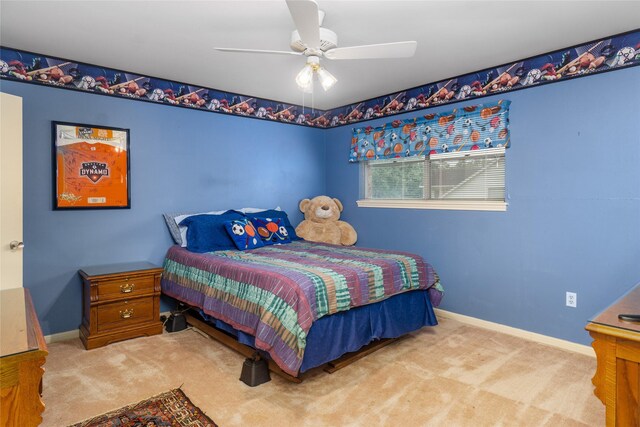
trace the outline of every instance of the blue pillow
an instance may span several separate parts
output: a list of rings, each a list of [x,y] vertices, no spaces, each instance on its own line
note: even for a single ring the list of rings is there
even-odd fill
[[[242,219],[238,219],[224,222],[224,225],[228,234],[231,238],[238,249],[241,250],[252,249],[264,246],[264,244],[261,238],[258,234],[254,226],[250,220],[246,218]]]
[[[285,211],[270,209],[272,210],[267,210],[253,213],[250,215],[254,216],[272,218],[281,218],[286,229],[288,233],[290,240],[303,240],[295,234],[295,229],[290,222],[287,214]]]
[[[231,210],[219,215],[209,215],[205,214],[190,216],[181,221],[179,225],[187,226],[187,250],[199,253],[232,249],[236,247],[234,242],[229,236],[224,225],[226,221],[245,218],[243,214],[236,211]]]
[[[256,217],[252,217],[251,221],[252,221],[259,235],[262,239],[265,245],[270,245],[278,243],[290,243],[291,241],[288,235],[288,231],[284,225],[284,222],[282,218]]]

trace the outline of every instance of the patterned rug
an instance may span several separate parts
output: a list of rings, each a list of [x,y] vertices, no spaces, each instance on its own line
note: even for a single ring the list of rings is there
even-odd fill
[[[73,425],[68,427],[163,427],[167,426],[176,427],[218,427],[215,423],[190,401],[181,389],[175,389],[136,403]]]

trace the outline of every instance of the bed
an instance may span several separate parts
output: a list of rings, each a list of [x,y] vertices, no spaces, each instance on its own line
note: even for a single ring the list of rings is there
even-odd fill
[[[244,251],[235,250],[195,253],[179,245],[171,246],[165,258],[161,292],[191,306],[199,308],[204,316],[217,327],[235,336],[237,340],[267,354],[283,372],[294,377],[314,367],[322,365],[375,340],[398,337],[426,326],[435,326],[437,322],[433,309],[443,296],[437,273],[420,256],[403,252],[315,243],[298,240],[284,245],[272,245]]]

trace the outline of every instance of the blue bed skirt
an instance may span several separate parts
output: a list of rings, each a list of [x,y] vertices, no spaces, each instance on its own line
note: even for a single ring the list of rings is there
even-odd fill
[[[396,295],[380,302],[359,307],[320,318],[313,324],[308,333],[304,358],[300,369],[301,373],[334,360],[347,353],[356,351],[376,339],[389,338],[396,338],[426,326],[434,326],[438,324],[427,290],[417,290]],[[207,321],[222,330],[236,337],[240,343],[250,346],[255,348],[253,336],[244,332],[235,330],[231,325],[200,312],[201,316]]]

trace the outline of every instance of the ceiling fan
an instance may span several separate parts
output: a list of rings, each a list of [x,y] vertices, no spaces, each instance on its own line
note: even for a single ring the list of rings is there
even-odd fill
[[[285,0],[297,30],[292,32],[290,44],[292,51],[265,50],[229,48],[215,48],[216,50],[228,52],[291,55],[305,55],[308,61],[296,77],[296,84],[306,92],[312,92],[314,72],[316,73],[325,92],[338,81],[335,77],[320,65],[320,59],[324,58],[332,60],[358,59],[395,58],[410,57],[414,55],[417,45],[417,41],[406,41],[346,47],[337,48],[338,42],[336,33],[322,26],[325,13],[319,9],[316,0]]]

